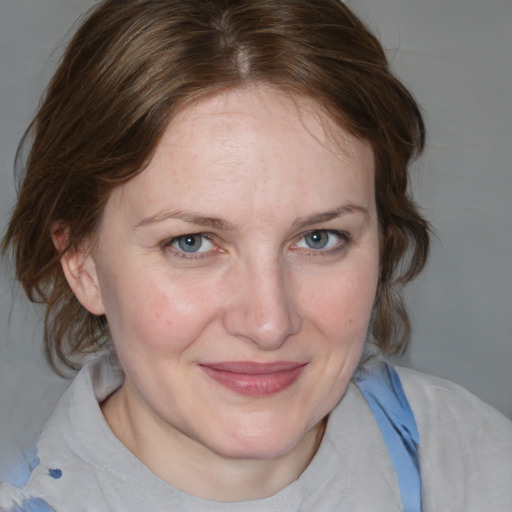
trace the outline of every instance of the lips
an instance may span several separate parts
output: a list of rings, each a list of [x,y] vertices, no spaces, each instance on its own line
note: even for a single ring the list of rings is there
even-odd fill
[[[251,396],[261,396],[272,395],[283,391],[292,385],[299,377],[307,365],[307,363],[301,363],[285,361],[280,361],[269,363],[245,362],[236,362],[206,363],[200,364],[200,368],[211,378],[222,385],[240,394]]]

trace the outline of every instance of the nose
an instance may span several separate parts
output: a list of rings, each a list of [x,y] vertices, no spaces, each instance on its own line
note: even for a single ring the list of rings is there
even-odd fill
[[[229,304],[224,316],[224,327],[229,334],[249,341],[257,345],[262,350],[270,351],[279,348],[288,337],[300,330],[302,321],[296,305],[295,299],[291,285],[279,263],[265,264],[261,262],[242,267],[234,276]]]

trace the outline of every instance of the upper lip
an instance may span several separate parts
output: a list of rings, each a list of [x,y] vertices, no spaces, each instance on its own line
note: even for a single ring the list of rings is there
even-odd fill
[[[201,363],[201,366],[207,367],[219,371],[241,374],[256,375],[262,375],[288,371],[296,369],[305,366],[307,362],[282,361],[278,361],[266,363],[247,361],[226,361],[224,362],[213,362]]]

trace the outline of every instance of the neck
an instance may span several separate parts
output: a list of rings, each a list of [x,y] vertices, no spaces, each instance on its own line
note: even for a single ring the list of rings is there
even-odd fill
[[[261,499],[275,494],[297,479],[307,466],[318,449],[325,427],[325,420],[307,432],[303,437],[288,453],[273,459],[246,459],[226,457],[212,451],[202,444],[167,424],[148,410],[142,415],[139,407],[134,407],[133,398],[124,385],[102,405],[102,411],[113,432],[128,449],[159,477],[180,490],[201,498],[224,502],[234,502]]]

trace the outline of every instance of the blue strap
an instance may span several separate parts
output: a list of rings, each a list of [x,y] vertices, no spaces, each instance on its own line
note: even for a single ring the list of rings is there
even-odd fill
[[[391,457],[396,473],[402,498],[404,512],[421,512],[421,484],[418,455],[419,436],[414,416],[404,393],[399,376],[392,366],[384,362],[380,362],[376,365],[371,365],[370,370],[363,367],[357,371],[353,379],[365,398],[377,421]]]

